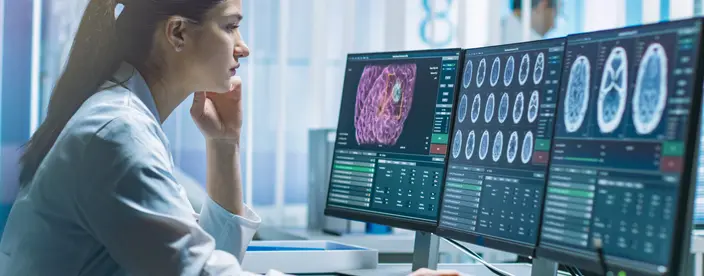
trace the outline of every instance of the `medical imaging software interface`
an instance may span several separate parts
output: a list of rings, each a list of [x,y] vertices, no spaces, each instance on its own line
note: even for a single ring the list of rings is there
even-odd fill
[[[357,54],[348,56],[328,197],[328,207],[357,211],[367,214],[398,217],[431,223],[436,222],[444,172],[458,72],[457,67],[462,53],[458,50],[424,51],[400,53]]]
[[[667,269],[671,252],[675,213],[677,209],[679,188],[683,179],[685,139],[695,134],[688,131],[690,104],[695,87],[695,72],[701,21],[691,20],[572,36],[568,40],[558,106],[538,255],[560,262],[570,257],[596,261],[594,239],[601,239],[607,260],[617,261],[627,269],[640,269],[641,273],[657,273]]]
[[[553,122],[557,100],[565,39],[534,42],[466,50],[451,147],[438,233],[444,235],[458,236],[463,240],[478,243],[483,240],[487,246],[497,247],[490,242],[504,242],[523,247],[520,253],[531,254],[537,240]],[[504,249],[515,252],[521,249]]]

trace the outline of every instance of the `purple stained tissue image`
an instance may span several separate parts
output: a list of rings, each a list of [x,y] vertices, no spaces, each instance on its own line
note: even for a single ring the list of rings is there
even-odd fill
[[[416,64],[392,64],[387,66],[377,65],[367,65],[364,69],[357,90],[354,123],[356,130],[356,140],[359,145],[376,144],[391,146],[396,144],[403,130],[404,124],[411,108],[416,77]]]

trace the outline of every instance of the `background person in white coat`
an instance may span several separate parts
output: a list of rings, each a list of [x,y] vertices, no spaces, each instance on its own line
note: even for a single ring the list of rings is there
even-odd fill
[[[554,27],[557,14],[557,0],[530,0],[531,6],[531,18],[530,22],[531,26],[529,36],[529,41],[543,39],[548,32]],[[513,0],[511,3],[511,13],[506,16],[501,20],[502,30],[499,44],[506,44],[515,43],[523,41],[523,29],[521,13],[523,0]]]

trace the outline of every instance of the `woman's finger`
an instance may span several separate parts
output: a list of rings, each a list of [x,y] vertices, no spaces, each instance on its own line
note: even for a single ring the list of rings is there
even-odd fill
[[[190,111],[192,116],[197,117],[201,116],[203,113],[205,108],[206,100],[206,92],[195,92],[193,98],[193,102]]]

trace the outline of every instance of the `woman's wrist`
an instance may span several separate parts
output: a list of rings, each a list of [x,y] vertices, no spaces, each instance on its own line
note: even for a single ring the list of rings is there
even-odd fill
[[[219,140],[207,140],[206,144],[207,164],[207,192],[211,198],[225,209],[237,215],[242,215],[243,209],[242,192],[239,163],[239,142]]]

